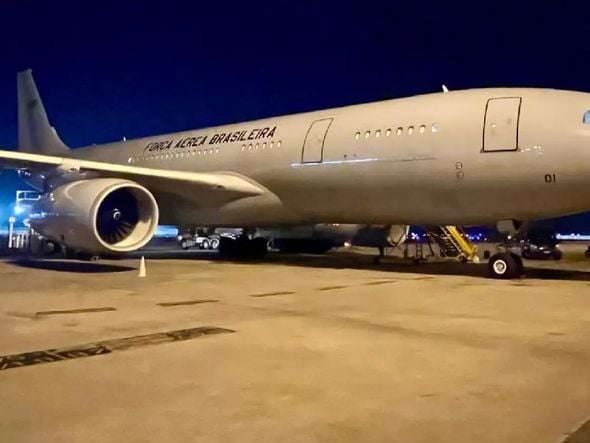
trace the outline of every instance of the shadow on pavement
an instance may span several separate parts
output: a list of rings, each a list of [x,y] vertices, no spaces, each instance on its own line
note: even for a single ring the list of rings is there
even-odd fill
[[[334,252],[322,255],[271,253],[262,260],[231,260],[220,257],[213,251],[204,251],[192,250],[190,251],[146,251],[142,253],[135,253],[136,257],[144,254],[146,258],[159,259],[186,259],[233,263],[266,264],[275,264],[289,266],[298,266],[315,268],[338,269],[350,269],[380,271],[390,273],[412,273],[426,275],[468,276],[473,277],[488,278],[487,262],[476,264],[465,264],[451,261],[445,262],[415,264],[400,258],[388,258],[380,264],[374,263],[372,255],[344,252]],[[535,267],[535,263],[528,261],[525,265],[527,278],[546,280],[590,281],[590,271],[576,270],[558,267],[563,265],[556,263],[556,268]]]
[[[394,262],[386,261],[375,265],[370,256],[362,255],[339,257],[335,255],[327,255],[325,256],[276,256],[282,258],[264,260],[267,262],[272,262],[280,264],[320,268],[349,269],[370,270],[396,273],[412,273],[424,275],[434,275],[465,276],[485,278],[489,278],[487,262],[476,264],[465,264],[457,262],[446,262],[414,264],[400,259]],[[525,278],[548,280],[590,281],[590,271],[553,268],[536,268],[533,263],[527,262],[525,266]]]
[[[381,263],[373,263],[374,256],[360,253],[334,252],[323,255],[270,253],[265,259],[255,260],[233,260],[220,257],[215,251],[183,250],[142,250],[120,258],[133,259],[143,256],[147,259],[164,260],[189,260],[210,261],[220,263],[238,263],[266,265],[271,264],[277,265],[332,269],[347,269],[380,271],[386,273],[410,273],[435,276],[440,275],[488,278],[487,263],[473,264],[465,264],[457,262],[442,262],[417,264],[398,258],[388,258]],[[85,262],[55,258],[51,259],[19,258],[15,257],[9,262],[20,267],[64,272],[85,273],[106,273],[134,271],[135,267],[103,262]],[[535,263],[529,261],[525,263],[526,269],[526,278],[548,280],[590,281],[590,271],[567,269],[564,264],[556,263],[553,268],[541,267],[535,267]]]
[[[81,261],[54,259],[50,260],[24,259],[21,258],[9,261],[13,265],[25,268],[48,270],[60,272],[87,273],[106,273],[123,272],[135,270],[137,268],[126,266],[109,264],[97,262],[79,262]]]

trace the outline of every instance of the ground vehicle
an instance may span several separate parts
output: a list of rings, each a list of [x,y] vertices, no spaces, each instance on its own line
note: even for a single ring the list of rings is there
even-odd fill
[[[529,241],[523,243],[522,248],[522,254],[523,258],[530,259],[550,259],[560,260],[562,257],[562,253],[557,244],[537,244]]]
[[[189,233],[185,233],[179,235],[177,239],[179,245],[182,249],[187,250],[194,247],[205,250],[214,249],[218,249],[219,245],[219,236],[215,235],[206,236],[197,234],[193,235]]]
[[[560,260],[563,254],[558,245],[559,242],[554,234],[551,230],[543,229],[529,232],[529,234],[527,238],[521,241],[522,253],[522,257],[526,259],[549,259]]]

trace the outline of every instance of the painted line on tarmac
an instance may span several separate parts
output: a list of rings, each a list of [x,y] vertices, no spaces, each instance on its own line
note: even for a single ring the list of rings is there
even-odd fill
[[[34,314],[40,316],[49,315],[75,314],[90,313],[96,313],[103,312],[116,311],[116,308],[112,307],[98,307],[96,308],[87,308],[79,309],[63,310],[59,310],[39,311]]]
[[[379,281],[373,281],[364,283],[364,285],[371,286],[383,285],[388,284],[395,283],[398,281],[394,280],[383,280]]]
[[[233,330],[211,326],[203,326],[194,328],[169,331],[102,341],[55,349],[0,356],[0,371],[17,368],[72,359],[96,356],[147,346],[189,340],[205,336],[236,332]]]
[[[293,291],[279,291],[277,292],[262,293],[256,294],[251,294],[248,296],[253,297],[267,297],[283,295],[291,295],[296,293]]]
[[[167,302],[157,303],[158,306],[165,307],[184,306],[188,305],[192,305],[208,303],[215,303],[219,301],[220,300],[212,299],[200,299],[198,300],[179,301],[177,302]]]

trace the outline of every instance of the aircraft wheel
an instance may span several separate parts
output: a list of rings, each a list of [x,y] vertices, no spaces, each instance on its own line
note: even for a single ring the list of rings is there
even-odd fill
[[[492,278],[503,279],[511,279],[521,277],[523,270],[522,262],[519,257],[514,254],[506,253],[497,253],[491,257],[488,263],[488,269]]]
[[[210,244],[209,240],[203,240],[201,244],[201,249],[206,250],[210,249]]]
[[[249,251],[253,257],[258,258],[262,258],[267,254],[268,250],[268,244],[267,240],[261,237],[257,237],[251,241]]]
[[[230,256],[236,255],[237,245],[237,240],[231,238],[223,237],[220,239],[218,251],[220,255],[227,257],[232,257]]]
[[[219,240],[214,238],[214,239],[211,240],[211,249],[218,249],[219,247]]]
[[[44,240],[46,241],[42,241],[42,245],[41,250],[43,255],[47,256],[51,256],[56,254],[59,249],[59,245],[58,245],[54,242],[50,240]]]
[[[181,248],[184,250],[188,250],[190,246],[189,247],[188,241],[184,240],[180,243]]]

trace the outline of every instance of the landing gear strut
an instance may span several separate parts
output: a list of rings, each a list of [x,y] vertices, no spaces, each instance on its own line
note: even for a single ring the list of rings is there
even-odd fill
[[[378,246],[378,256],[374,257],[373,262],[376,264],[380,264],[384,258],[385,256],[385,248],[382,246]]]

